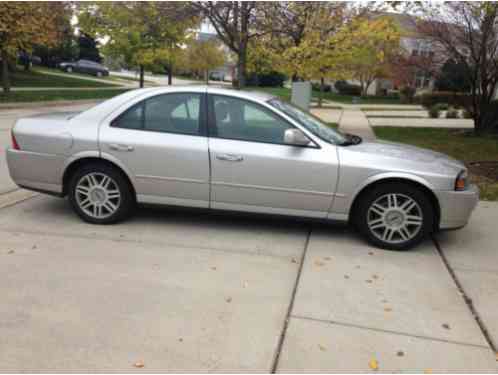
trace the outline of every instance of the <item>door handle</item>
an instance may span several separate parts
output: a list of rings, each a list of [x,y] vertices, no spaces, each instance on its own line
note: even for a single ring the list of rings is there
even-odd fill
[[[134,147],[129,145],[120,144],[116,144],[112,143],[114,144],[109,144],[109,148],[116,151],[123,151],[130,152],[134,150]]]
[[[219,160],[225,161],[238,162],[243,161],[243,157],[241,155],[229,154],[219,154],[215,157]]]

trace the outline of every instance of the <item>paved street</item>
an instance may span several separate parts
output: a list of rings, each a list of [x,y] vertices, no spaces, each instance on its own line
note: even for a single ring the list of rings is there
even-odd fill
[[[401,371],[420,372],[498,372],[498,361],[482,329],[486,330],[494,343],[498,344],[498,261],[496,225],[498,218],[498,203],[481,202],[469,225],[461,231],[442,233],[410,252],[389,252],[370,247],[346,226],[250,216],[226,215],[179,209],[140,208],[134,218],[119,225],[97,226],[84,223],[73,214],[66,200],[16,190],[8,176],[2,147],[0,161],[0,328],[0,370],[85,371],[99,370],[130,371],[259,371],[270,372],[338,371],[373,372],[374,363],[381,372]],[[0,110],[0,143],[10,143],[9,130],[18,115],[43,111],[81,109],[85,106]],[[483,322],[480,328],[472,312]],[[142,361],[144,368],[134,367]]]

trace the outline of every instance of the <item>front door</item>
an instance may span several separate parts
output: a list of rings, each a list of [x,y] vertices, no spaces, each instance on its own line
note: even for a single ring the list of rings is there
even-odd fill
[[[335,152],[324,154],[324,150],[313,144],[305,147],[293,146],[284,143],[284,131],[294,126],[269,109],[258,103],[233,97],[209,94],[209,118],[210,134],[209,143],[211,166],[211,206],[215,208],[317,217],[326,217],[335,191],[338,169],[337,157]]]
[[[108,124],[103,124],[100,129],[100,151],[121,162],[133,177],[138,200],[143,202],[205,207],[209,207],[209,172],[208,142],[205,133],[205,94],[197,93],[173,93],[154,96],[137,103]]]

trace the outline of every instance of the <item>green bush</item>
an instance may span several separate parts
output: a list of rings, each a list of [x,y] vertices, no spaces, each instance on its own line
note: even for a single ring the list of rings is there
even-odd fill
[[[401,102],[405,104],[409,104],[413,103],[416,91],[415,87],[405,86],[401,88],[400,93],[400,98]]]
[[[347,95],[360,96],[361,94],[361,87],[358,85],[354,85],[342,80],[338,80],[340,81],[336,81],[334,85],[338,92],[342,95]]]
[[[471,119],[473,118],[472,114],[469,110],[465,109],[464,109],[462,113],[462,117],[465,119]]]
[[[446,113],[446,118],[449,119],[455,119],[459,118],[459,114],[457,109],[449,107]]]
[[[313,91],[318,91],[318,93],[321,89],[321,85],[320,82],[312,82],[312,87]],[[326,92],[330,92],[331,90],[331,85],[329,84],[324,84],[323,91]]]
[[[472,103],[472,97],[470,94],[454,92],[436,91],[430,93],[426,93],[416,97],[417,102],[418,102],[426,108],[430,108],[435,105],[443,103],[455,107],[461,107],[468,108]]]
[[[266,73],[254,73],[249,75],[246,82],[247,86],[271,87],[282,87],[287,77],[283,74],[278,72],[273,71]]]
[[[428,113],[429,117],[432,118],[439,118],[440,116],[441,110],[438,105],[433,105],[433,106],[429,108]]]

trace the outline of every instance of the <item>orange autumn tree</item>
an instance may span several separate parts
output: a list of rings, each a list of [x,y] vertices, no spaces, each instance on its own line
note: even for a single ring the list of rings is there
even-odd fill
[[[57,21],[61,14],[67,10],[68,4],[60,2],[2,2],[0,6],[0,56],[2,63],[2,85],[5,93],[10,92],[9,66],[8,64],[9,60],[15,60],[19,51],[31,52],[34,45],[54,46],[60,36],[59,29],[60,22]]]

